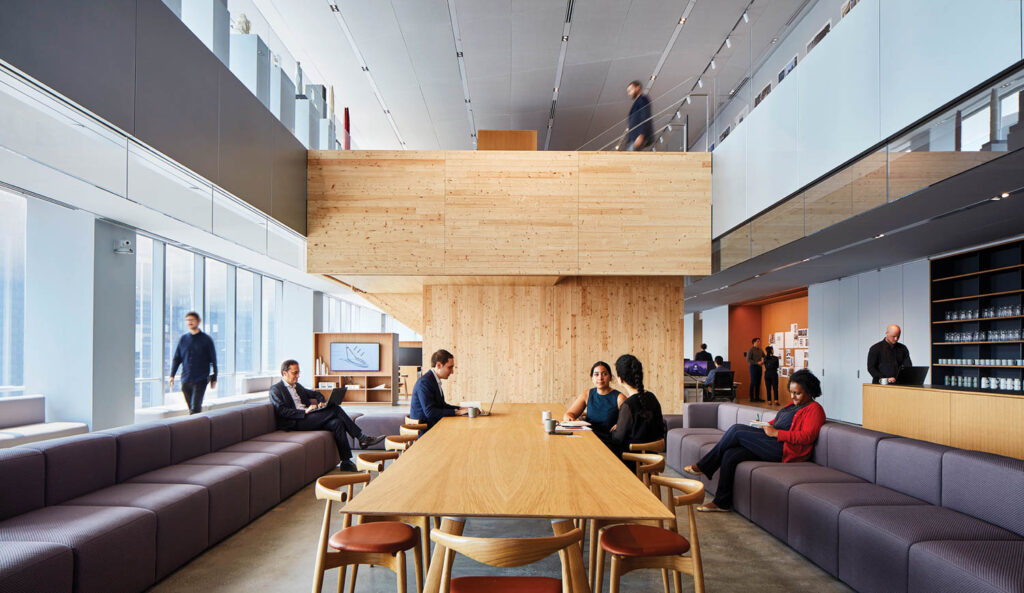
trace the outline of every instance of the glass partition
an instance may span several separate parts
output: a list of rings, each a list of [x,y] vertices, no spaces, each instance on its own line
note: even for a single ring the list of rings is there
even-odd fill
[[[23,356],[25,281],[26,201],[21,197],[0,191],[0,209],[4,214],[0,219],[0,397],[23,394]]]

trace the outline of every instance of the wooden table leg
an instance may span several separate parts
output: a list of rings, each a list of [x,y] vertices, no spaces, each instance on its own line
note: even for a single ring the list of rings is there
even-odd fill
[[[588,582],[587,573],[584,567],[582,555],[582,548],[577,546],[577,551],[569,553],[569,568],[573,584],[572,591],[575,593],[590,593],[590,587]],[[561,535],[569,532],[573,530],[574,526],[571,519],[559,519],[557,520],[552,520],[552,527],[554,535]]]
[[[441,546],[435,546],[433,554],[431,557],[424,587],[424,593],[439,593],[440,589],[443,566],[444,548]],[[437,529],[443,532],[458,535],[463,533],[465,526],[465,519],[460,517],[444,517]]]

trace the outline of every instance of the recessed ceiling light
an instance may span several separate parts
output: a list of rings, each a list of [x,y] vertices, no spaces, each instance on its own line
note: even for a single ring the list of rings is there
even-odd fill
[[[876,234],[875,239],[879,239],[884,237],[886,235],[883,233],[881,233],[877,235]]]
[[[753,277],[756,278],[762,277],[761,276],[761,274],[757,274]]]
[[[771,44],[776,44],[778,42],[778,38],[776,37],[771,40]]]
[[[714,59],[712,59],[710,63],[710,65],[713,70],[716,69],[716,63]]]
[[[685,24],[687,18],[683,17],[681,19],[680,17],[679,23],[680,25]]]
[[[1010,197],[1010,194],[1007,192],[1003,192],[1001,195],[1002,198],[1006,198]]]
[[[675,118],[680,118],[681,116],[680,111],[677,110],[676,114],[675,112]]]
[[[731,39],[727,37],[725,40],[725,44],[727,48],[731,48],[732,46]]]
[[[745,23],[749,23],[749,17],[747,12],[744,12],[742,16],[743,19]]]
[[[697,82],[699,88],[703,88],[703,83],[702,79],[699,78]]]
[[[686,103],[688,104],[692,104],[692,97],[689,95],[687,95],[686,98]]]

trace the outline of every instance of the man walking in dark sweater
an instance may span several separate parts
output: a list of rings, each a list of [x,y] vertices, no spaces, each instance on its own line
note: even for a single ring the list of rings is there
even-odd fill
[[[217,376],[217,367],[215,347],[212,338],[199,329],[200,317],[197,312],[188,312],[185,317],[189,333],[182,335],[174,352],[170,374],[169,387],[173,388],[175,375],[180,364],[182,368],[181,389],[186,403],[191,414],[202,412],[202,404],[208,380],[211,388],[216,388]]]

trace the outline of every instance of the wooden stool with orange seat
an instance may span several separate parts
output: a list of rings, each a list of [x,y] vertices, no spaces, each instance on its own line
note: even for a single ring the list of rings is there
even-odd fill
[[[531,538],[479,538],[456,535],[436,530],[431,533],[431,540],[444,549],[441,590],[450,593],[561,593],[573,590],[573,585],[568,554],[576,552],[578,544],[582,539],[582,533],[578,528],[561,535]],[[504,568],[521,566],[536,562],[555,553],[560,554],[562,579],[546,577],[512,576],[452,577],[451,572],[454,553],[461,554],[486,565]]]
[[[661,474],[665,468],[665,458],[661,455],[650,453],[634,453],[626,452],[621,455],[624,460],[636,462],[637,477],[661,500],[662,499],[660,486],[652,484],[652,478]],[[593,591],[595,584],[596,559],[598,552],[597,538],[599,530],[618,521],[611,521],[591,519],[589,527],[590,531],[588,573],[590,585]],[[664,577],[667,590],[667,572]]]
[[[601,593],[605,553],[611,554],[611,570],[610,593],[618,593],[620,576],[636,569],[652,568],[673,571],[675,592],[681,591],[681,573],[692,574],[696,593],[704,593],[704,582],[694,507],[704,500],[704,484],[696,480],[651,476],[652,485],[668,487],[672,491],[678,490],[684,494],[670,496],[671,502],[670,507],[674,512],[679,505],[687,505],[689,529],[689,539],[679,534],[678,519],[672,529],[637,523],[618,524],[602,529],[598,535],[599,548],[597,557],[594,593]]]
[[[317,481],[315,490],[317,499],[326,501],[325,513],[318,545],[313,586],[313,593],[320,593],[325,572],[333,568],[340,568],[338,579],[338,591],[342,590],[347,567],[364,564],[385,566],[397,574],[397,593],[407,593],[405,553],[412,549],[413,554],[417,592],[423,593],[423,569],[419,528],[398,521],[382,521],[351,525],[351,515],[344,514],[343,529],[331,535],[330,530],[331,511],[334,503],[344,503],[353,497],[355,484],[367,484],[370,479],[369,473],[344,473],[321,477]],[[347,486],[347,491],[341,490]]]

